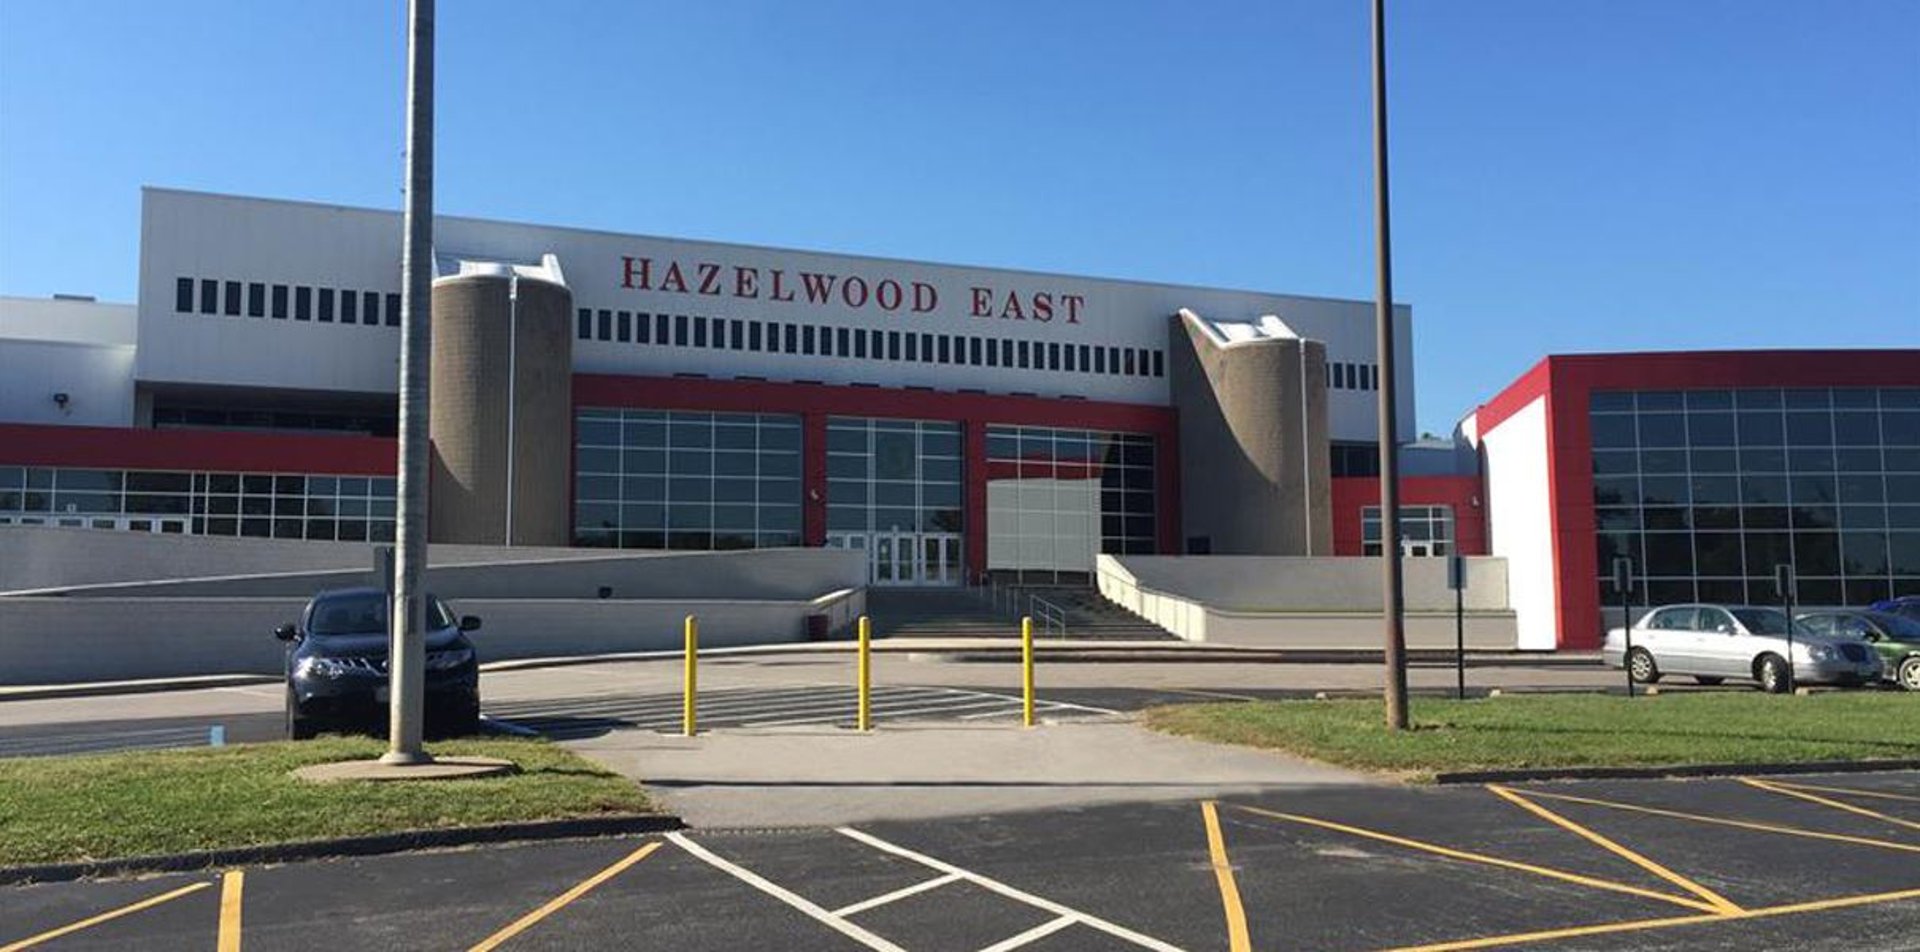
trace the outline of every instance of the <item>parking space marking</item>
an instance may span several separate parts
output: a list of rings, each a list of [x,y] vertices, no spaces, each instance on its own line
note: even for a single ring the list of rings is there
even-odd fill
[[[1415,946],[1397,947],[1386,952],[1454,952],[1604,934],[1643,931],[1684,926],[1722,923],[1881,904],[1920,899],[1920,888],[1744,910],[1738,913],[1714,914],[1636,920],[1470,939]]]
[[[153,907],[210,887],[210,882],[203,881],[194,883],[63,926],[0,947],[0,952],[17,952],[81,930]]]
[[[1454,859],[1505,868],[1600,889],[1654,899],[1703,912],[1722,914],[1714,905],[1700,900],[1565,871],[1452,848],[1302,815],[1282,813],[1245,805],[1233,804],[1238,809],[1259,815],[1322,828],[1406,847]]]
[[[1920,845],[1914,845],[1842,834],[1829,833],[1795,827],[1709,816],[1559,793],[1553,793],[1535,789],[1527,791],[1531,796],[1604,807],[1627,811],[1779,834],[1806,837],[1909,852],[1920,852]]]
[[[1722,912],[1741,912],[1742,908],[1728,899],[1698,883],[1677,873],[1641,854],[1628,848],[1605,836],[1534,803],[1517,793],[1503,786],[1488,784],[1487,789],[1496,795],[1555,825],[1574,833],[1655,875],[1701,898]]]
[[[1060,916],[1019,934],[985,948],[980,952],[1008,952],[1075,924],[1076,920],[1069,916]]]
[[[958,875],[970,883],[1023,903],[1158,952],[1183,952],[1178,947],[1092,915],[1023,891],[991,878],[911,850],[850,827],[840,827],[837,832],[884,852],[910,860],[933,869]]]
[[[832,915],[844,917],[867,911],[962,879],[956,874],[946,874],[898,890],[832,910]]]
[[[1915,830],[1920,830],[1920,823],[1897,818],[1866,808],[1838,801],[1812,793],[1754,778],[1739,778],[1742,783],[1755,788],[1797,798],[1818,804]]]
[[[1221,897],[1228,932],[1230,952],[1251,952],[1250,935],[1244,910],[1219,824],[1216,801],[1203,801],[1201,805],[1208,843],[1210,860]]]
[[[1773,780],[1768,781],[1778,786],[1785,786],[1801,790],[1909,802],[1920,803],[1920,797],[1883,791],[1846,787],[1839,787]]]
[[[667,833],[667,838],[690,854],[871,949],[881,952],[906,952],[902,948],[846,919],[702,847],[680,832]]]
[[[628,855],[494,933],[472,947],[468,952],[488,952],[549,916],[625,870],[645,859],[662,845],[658,840],[643,845]]]
[[[244,872],[240,870],[229,870],[223,874],[219,926],[217,941],[217,952],[237,952],[241,949]]]

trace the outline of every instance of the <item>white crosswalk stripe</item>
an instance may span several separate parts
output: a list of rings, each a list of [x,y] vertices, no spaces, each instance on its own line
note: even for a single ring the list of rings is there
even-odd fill
[[[548,701],[528,700],[485,704],[486,715],[555,736],[604,731],[614,727],[676,732],[681,728],[682,698],[677,692],[640,695],[600,695]],[[856,716],[856,698],[852,687],[841,685],[805,685],[760,689],[733,688],[702,692],[698,699],[699,727],[707,729],[851,724]],[[1018,720],[1022,713],[1019,695],[950,687],[888,686],[873,689],[871,699],[874,722]],[[1049,721],[1103,718],[1117,713],[1103,709],[1041,699],[1036,701],[1036,714]]]

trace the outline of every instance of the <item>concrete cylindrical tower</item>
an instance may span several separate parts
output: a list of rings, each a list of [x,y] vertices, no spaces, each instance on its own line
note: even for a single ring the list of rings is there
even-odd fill
[[[1191,548],[1202,548],[1213,554],[1264,555],[1332,555],[1330,453],[1327,421],[1325,348],[1322,342],[1289,336],[1265,336],[1229,342],[1216,337],[1198,316],[1183,313],[1173,318],[1169,379],[1179,422],[1183,530]]]
[[[566,286],[499,267],[440,278],[433,285],[430,437],[433,446],[429,530],[432,541],[446,543],[563,546],[570,543],[571,403],[571,293]]]

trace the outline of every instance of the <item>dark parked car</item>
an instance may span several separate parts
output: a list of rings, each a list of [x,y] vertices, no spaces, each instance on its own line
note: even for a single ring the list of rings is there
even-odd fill
[[[1906,595],[1890,599],[1873,602],[1868,608],[1873,611],[1882,612],[1904,616],[1911,619],[1920,620],[1920,595]]]
[[[390,696],[388,669],[388,595],[378,588],[357,588],[320,592],[309,601],[298,624],[285,624],[276,629],[274,636],[289,643],[285,666],[287,735],[294,739],[311,738],[323,730],[385,726]],[[465,633],[480,628],[480,619],[471,615],[457,618],[439,598],[427,595],[425,702],[428,729],[438,734],[465,734],[477,731],[479,712],[477,652]]]
[[[1920,620],[1912,616],[1872,610],[1835,610],[1810,612],[1797,617],[1798,622],[1817,633],[1859,638],[1869,643],[1882,657],[1887,677],[1909,691],[1920,691]]]

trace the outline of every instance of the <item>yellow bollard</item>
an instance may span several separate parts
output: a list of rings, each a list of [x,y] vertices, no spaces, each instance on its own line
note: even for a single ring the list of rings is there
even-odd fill
[[[1032,629],[1032,620],[1030,616],[1023,616],[1021,623],[1023,691],[1023,725],[1030,728],[1035,725],[1034,647]]]
[[[858,656],[857,673],[858,695],[857,729],[862,732],[871,730],[871,668],[870,645],[870,622],[868,616],[863,615],[858,618]]]
[[[688,614],[684,623],[684,690],[683,713],[683,735],[690,737],[695,736],[697,727],[697,660],[698,626],[696,615]]]

